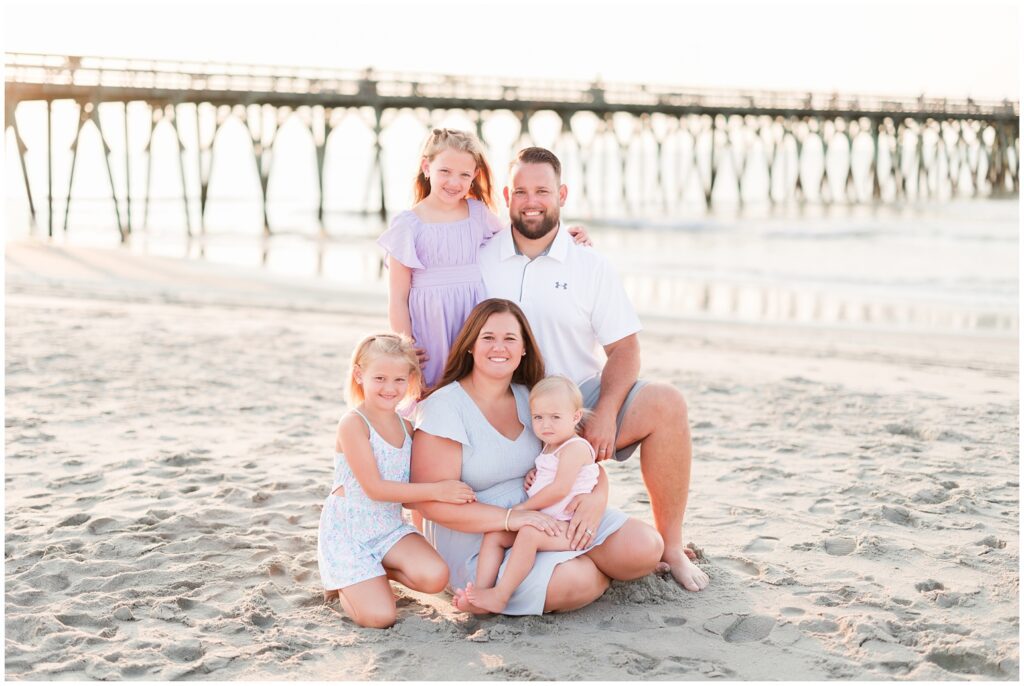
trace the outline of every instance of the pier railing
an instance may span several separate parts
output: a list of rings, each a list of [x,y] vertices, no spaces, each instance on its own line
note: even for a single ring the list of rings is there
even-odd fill
[[[47,102],[48,224],[52,236],[54,198],[50,115],[54,100],[77,101],[81,114],[71,151],[75,160],[81,128],[92,123],[108,141],[98,114],[100,104],[142,102],[150,104],[152,125],[167,119],[178,132],[177,121],[187,111],[198,120],[201,107],[226,107],[250,129],[262,190],[265,231],[270,232],[266,209],[266,190],[273,163],[274,130],[265,131],[262,120],[268,108],[286,117],[300,109],[318,109],[324,116],[306,118],[316,149],[321,194],[317,217],[323,220],[323,170],[333,111],[354,109],[366,112],[375,141],[373,170],[380,184],[380,206],[365,210],[388,214],[380,142],[385,112],[412,108],[428,129],[435,111],[466,110],[486,144],[483,122],[495,111],[511,111],[519,118],[521,133],[516,143],[530,142],[529,118],[542,110],[558,115],[563,136],[579,155],[583,176],[603,176],[605,166],[627,175],[631,148],[642,135],[656,140],[654,195],[666,207],[683,196],[685,184],[663,178],[663,150],[671,137],[686,139],[690,153],[678,163],[697,175],[707,206],[711,206],[721,164],[727,159],[740,186],[754,146],[761,147],[770,186],[794,153],[797,169],[807,143],[817,137],[826,156],[831,145],[851,147],[856,136],[870,136],[872,148],[868,197],[858,191],[852,164],[841,179],[831,179],[827,169],[813,182],[799,175],[783,182],[782,192],[768,194],[774,203],[815,197],[824,202],[888,202],[936,194],[943,184],[956,192],[967,177],[972,195],[1019,192],[1019,102],[1004,100],[674,87],[667,85],[485,77],[127,58],[6,53],[6,125],[14,130],[33,221],[36,205],[24,157],[25,145],[15,115],[19,102]],[[214,141],[199,141],[199,193],[189,193],[184,172],[186,144],[178,133],[182,156],[179,165],[188,230],[192,232],[190,201],[198,206],[200,229],[204,225]],[[597,135],[614,137],[617,159],[598,154],[575,131],[572,117],[587,112],[597,119]],[[107,148],[107,169],[120,232],[124,238],[132,231],[132,187],[117,189]],[[621,113],[634,117],[633,138],[618,137],[611,119]],[[65,228],[75,167],[73,160],[65,208]],[[710,150],[706,165],[698,157],[701,142]],[[586,206],[591,192],[586,182],[579,185]],[[623,186],[622,201],[631,204]]]
[[[409,100],[471,101],[513,107],[518,101],[533,107],[543,105],[555,110],[624,111],[639,108],[649,112],[779,114],[868,116],[901,114],[909,117],[978,118],[1005,121],[1019,119],[1019,103],[1008,100],[961,99],[875,95],[702,88],[698,90],[664,85],[504,78],[298,67],[100,57],[6,53],[6,79],[8,91],[19,100],[88,96],[101,92],[106,100],[173,92],[176,102],[215,102],[218,94],[234,94],[255,102],[273,104],[277,95],[283,104],[298,98],[317,104],[398,106]]]

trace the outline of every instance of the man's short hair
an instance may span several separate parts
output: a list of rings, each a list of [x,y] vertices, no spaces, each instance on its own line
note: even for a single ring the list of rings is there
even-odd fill
[[[519,151],[509,165],[509,173],[511,174],[513,168],[518,165],[523,164],[547,164],[551,166],[556,174],[556,178],[560,181],[561,173],[561,165],[559,159],[551,152],[545,148],[537,147],[528,147]]]

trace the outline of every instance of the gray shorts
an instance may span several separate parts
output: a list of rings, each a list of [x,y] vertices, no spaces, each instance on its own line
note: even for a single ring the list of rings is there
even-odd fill
[[[592,409],[596,406],[600,396],[600,377],[598,376],[584,382],[580,387],[585,408]],[[625,414],[640,390],[650,382],[639,378],[633,385],[626,397],[618,413],[616,421],[616,432],[620,432]],[[641,444],[636,442],[617,450],[614,457],[618,461],[623,461],[629,458]]]

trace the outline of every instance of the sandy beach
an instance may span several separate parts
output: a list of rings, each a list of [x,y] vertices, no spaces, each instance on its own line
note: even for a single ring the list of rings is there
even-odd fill
[[[1016,680],[1019,674],[1019,510],[1018,341],[1009,337],[926,334],[658,320],[644,321],[642,375],[676,384],[688,398],[696,459],[684,538],[700,552],[713,584],[701,594],[688,593],[664,576],[617,584],[589,608],[561,616],[476,618],[456,611],[447,598],[399,590],[399,622],[388,631],[362,630],[322,600],[316,560],[317,519],[331,480],[333,428],[343,408],[341,388],[351,347],[365,333],[386,327],[384,295],[374,290],[354,294],[315,280],[282,279],[254,270],[29,241],[6,244],[5,674],[8,679],[559,680],[819,679]],[[610,467],[611,504],[651,521],[637,458]]]

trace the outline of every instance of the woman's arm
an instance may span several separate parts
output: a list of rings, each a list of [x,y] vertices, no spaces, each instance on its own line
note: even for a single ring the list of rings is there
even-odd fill
[[[524,526],[533,526],[553,536],[558,532],[553,518],[538,512],[517,511],[510,514],[506,509],[476,502],[458,505],[423,499],[419,501],[405,503],[408,508],[417,510],[426,518],[450,529],[467,533],[484,533],[492,531],[504,531],[507,519],[509,530],[517,531]],[[418,430],[414,435],[411,466],[411,482],[418,483],[457,478],[461,475],[462,449],[460,443]]]
[[[590,543],[592,536],[586,534],[588,529],[593,532],[597,531],[607,505],[609,488],[607,476],[602,466],[598,463],[599,469],[598,481],[591,493],[579,495],[572,499],[566,507],[566,511],[572,515],[566,534],[573,550],[580,550]]]
[[[558,466],[553,481],[522,503],[518,505],[513,509],[534,510],[540,510],[555,504],[564,498],[570,493],[580,471],[584,466],[593,461],[589,449],[577,442],[567,446],[560,451],[558,457]]]
[[[447,502],[472,502],[475,498],[475,494],[467,485],[456,479],[442,480],[432,483],[419,483],[415,484],[385,480],[381,477],[369,440],[369,433],[364,421],[353,414],[348,414],[339,422],[336,446],[339,451],[344,453],[347,462],[354,476],[368,497],[379,502],[402,502],[408,500],[430,499],[443,500]]]
[[[388,310],[389,324],[395,333],[401,333],[413,338],[412,328],[408,302],[411,285],[412,270],[397,260],[392,256],[388,256],[389,282]]]

